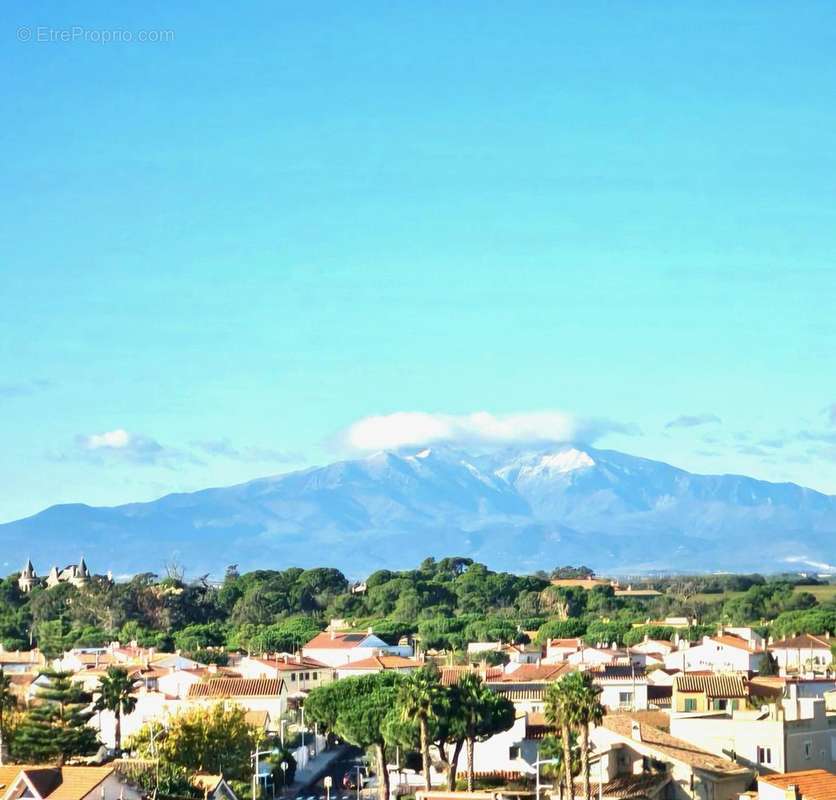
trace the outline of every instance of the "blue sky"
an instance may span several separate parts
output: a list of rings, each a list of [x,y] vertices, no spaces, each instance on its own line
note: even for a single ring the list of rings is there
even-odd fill
[[[548,412],[575,437],[704,472],[740,472],[836,492],[836,64],[832,57],[836,32],[830,2],[661,5],[656,3],[222,3],[176,8],[170,3],[5,4],[0,14],[0,101],[3,111],[0,210],[0,520],[16,519],[57,501],[108,504],[235,482],[344,455],[349,426],[416,420],[389,414],[422,412],[458,433],[474,412],[487,412],[521,439],[531,431],[531,412]]]

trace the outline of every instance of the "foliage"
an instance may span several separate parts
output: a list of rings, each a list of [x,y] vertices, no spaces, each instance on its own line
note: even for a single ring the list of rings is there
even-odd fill
[[[17,760],[32,763],[62,762],[71,756],[92,754],[98,747],[95,731],[86,725],[92,714],[89,708],[92,696],[71,680],[71,673],[48,671],[43,673],[47,679],[47,685],[40,689],[36,700],[15,732],[12,751]]]
[[[160,761],[194,771],[204,771],[216,774],[222,773],[232,779],[247,779],[251,771],[249,757],[257,742],[258,732],[246,722],[244,708],[218,703],[208,708],[199,707],[187,710],[171,719],[167,728],[163,729],[153,722],[145,725],[130,740],[128,745],[144,757],[159,757]]]
[[[106,710],[113,713],[116,721],[115,730],[115,745],[117,750],[121,750],[121,722],[123,714],[129,714],[136,708],[137,699],[132,695],[133,685],[126,670],[116,666],[110,666],[101,680],[97,697],[94,703],[94,708],[97,712]]]

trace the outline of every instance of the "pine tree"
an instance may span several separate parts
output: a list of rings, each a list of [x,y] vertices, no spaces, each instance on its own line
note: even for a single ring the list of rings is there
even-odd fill
[[[99,746],[95,731],[86,725],[92,714],[91,703],[92,697],[77,684],[73,683],[69,672],[46,671],[42,674],[48,678],[48,684],[39,690],[37,698],[15,734],[13,746],[14,754],[17,760],[32,763],[62,763],[73,756],[92,754]]]

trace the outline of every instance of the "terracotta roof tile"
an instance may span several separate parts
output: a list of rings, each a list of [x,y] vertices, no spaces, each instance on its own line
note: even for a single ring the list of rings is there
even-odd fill
[[[326,631],[320,633],[303,646],[306,649],[350,649],[358,646],[371,634],[361,632],[333,633]]]
[[[674,677],[674,687],[677,692],[694,693],[703,693],[710,698],[745,698],[748,694],[747,681],[741,674],[710,674],[682,673]]]
[[[834,640],[808,634],[800,635],[776,641],[769,645],[767,649],[800,649],[804,650],[811,649],[819,649],[830,650]]]
[[[757,780],[780,789],[785,789],[791,785],[796,785],[804,800],[833,800],[836,796],[836,775],[830,773],[823,769],[810,770],[765,776],[760,776]]]
[[[395,655],[377,655],[369,658],[349,663],[339,667],[340,671],[349,670],[366,670],[375,669],[379,670],[396,669],[418,669],[422,667],[423,663],[417,660]]]
[[[614,733],[626,739],[633,740],[632,727],[635,721],[639,726],[641,741],[636,744],[642,744],[666,757],[689,765],[695,768],[719,774],[743,774],[751,771],[735,763],[700,749],[691,743],[673,736],[655,727],[639,721],[628,715],[612,714],[604,717],[603,726]]]
[[[284,682],[280,679],[272,679],[219,678],[194,684],[189,687],[188,699],[205,698],[252,697],[274,697],[279,696],[284,688]]]

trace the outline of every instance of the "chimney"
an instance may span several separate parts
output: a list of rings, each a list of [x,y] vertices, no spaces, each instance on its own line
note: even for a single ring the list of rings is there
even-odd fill
[[[631,720],[631,738],[635,741],[642,742],[642,737],[640,723],[636,720]]]
[[[330,632],[330,639],[333,640],[336,638],[336,631],[332,628]]]
[[[367,629],[367,634],[371,635],[374,632],[372,627],[370,625]]]
[[[790,784],[786,787],[784,795],[786,800],[801,800],[801,795],[798,788],[797,784]]]
[[[825,633],[825,639],[828,640],[831,638],[831,634],[829,630],[828,629]]]
[[[302,661],[302,656],[301,652],[297,652],[296,655],[296,663],[301,665]]]

